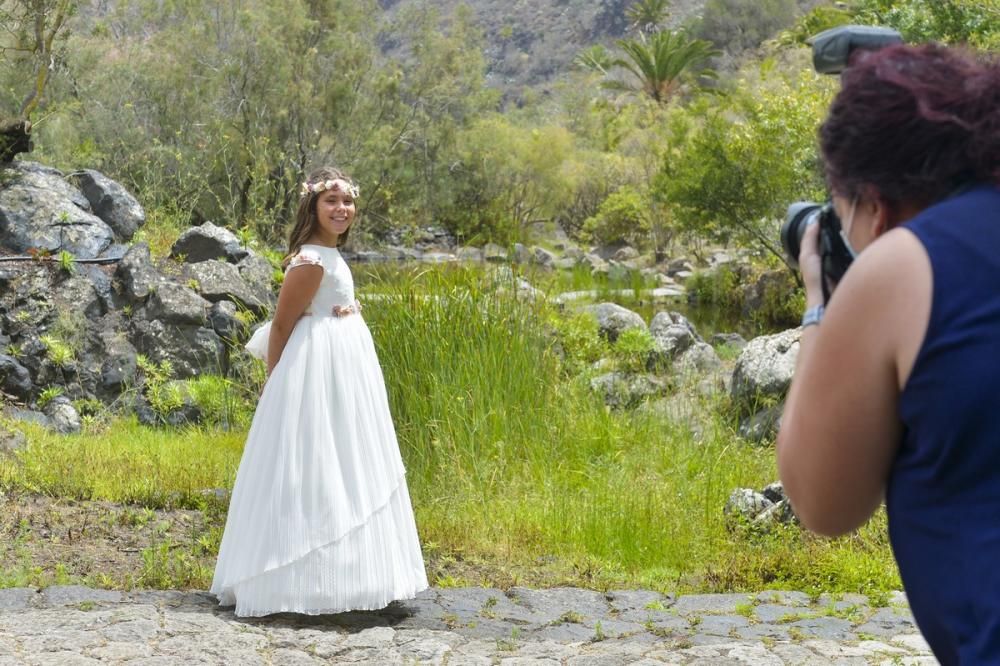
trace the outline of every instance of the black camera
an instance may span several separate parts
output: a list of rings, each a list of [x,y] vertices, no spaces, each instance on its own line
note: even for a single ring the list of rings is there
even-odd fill
[[[819,223],[819,251],[822,262],[822,282],[825,302],[829,299],[832,289],[842,278],[853,258],[841,235],[841,223],[830,203],[796,202],[789,206],[786,218],[781,228],[781,241],[791,266],[796,267],[801,246],[802,235],[809,224]],[[877,49],[891,44],[902,43],[902,37],[897,31],[880,27],[847,25],[824,31],[811,39],[814,67],[817,72],[827,74],[837,74],[845,69],[854,50],[859,49]]]
[[[781,241],[791,265],[797,267],[803,233],[810,224],[819,224],[819,253],[821,257],[821,267],[824,302],[828,301],[832,288],[840,281],[853,259],[853,255],[842,238],[840,220],[831,203],[823,204],[808,202],[795,202],[789,206],[785,221],[781,228]]]

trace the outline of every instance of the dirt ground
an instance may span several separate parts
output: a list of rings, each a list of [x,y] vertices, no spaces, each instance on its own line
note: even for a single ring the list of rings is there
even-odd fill
[[[6,586],[43,586],[49,584],[79,583],[123,589],[148,586],[159,575],[157,568],[164,566],[149,555],[151,550],[161,554],[182,549],[191,565],[214,566],[215,555],[202,546],[210,547],[215,520],[196,510],[152,510],[99,501],[79,501],[22,493],[0,493],[0,581]]]

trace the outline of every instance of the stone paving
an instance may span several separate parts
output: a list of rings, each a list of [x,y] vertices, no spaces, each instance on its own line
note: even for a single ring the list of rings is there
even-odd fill
[[[598,592],[566,588],[543,590],[514,588],[506,592],[485,588],[431,589],[412,601],[394,603],[382,611],[308,617],[286,614],[254,619],[235,618],[231,608],[219,608],[206,593],[142,591],[127,593],[64,585],[37,590],[25,588],[0,590],[0,666],[111,664],[162,666],[198,664],[270,664],[295,666],[326,663],[363,664],[439,664],[445,666],[598,666],[678,664],[810,665],[815,664],[937,664],[914,625],[903,594],[891,595],[887,607],[874,607],[861,595],[823,596],[816,600],[798,592],[673,596],[647,591]]]

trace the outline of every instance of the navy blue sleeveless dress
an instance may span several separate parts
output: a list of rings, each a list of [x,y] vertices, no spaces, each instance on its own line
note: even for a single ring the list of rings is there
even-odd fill
[[[1000,187],[979,185],[932,206],[904,225],[918,237],[929,255],[933,274],[933,298],[928,331],[898,405],[905,434],[891,471],[886,497],[890,538],[916,622],[942,664],[1000,664]]]

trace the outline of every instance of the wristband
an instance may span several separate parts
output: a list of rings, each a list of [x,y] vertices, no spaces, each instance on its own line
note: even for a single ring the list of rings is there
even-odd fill
[[[825,309],[823,305],[817,305],[806,310],[802,318],[801,325],[804,328],[813,325],[818,325],[822,319]]]

